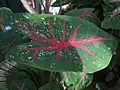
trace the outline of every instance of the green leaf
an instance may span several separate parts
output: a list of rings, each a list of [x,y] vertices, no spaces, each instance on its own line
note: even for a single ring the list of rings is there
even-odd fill
[[[27,89],[28,90],[37,90],[37,89],[33,81],[28,79],[24,79],[26,80],[17,80],[13,82],[12,83],[10,87],[10,90],[17,90],[18,89],[23,90]]]
[[[63,80],[66,86],[69,87],[69,89],[66,90],[71,90],[70,88],[75,88],[73,89],[72,90],[81,90],[88,86],[89,85],[90,85],[93,79],[93,75],[92,74],[88,74],[83,72],[63,72],[62,74]]]
[[[6,16],[5,15],[13,13],[9,8],[3,7],[1,8],[0,9],[0,31],[4,31],[5,29],[4,25],[3,27],[4,21],[4,19],[2,19]]]
[[[7,14],[13,13],[10,9],[5,7],[1,7],[0,9],[0,13],[4,15]]]
[[[47,84],[43,86],[40,88],[38,89],[41,90],[61,90],[59,86],[60,85],[58,85],[54,83],[47,83]]]
[[[102,3],[102,7],[104,11],[104,13],[103,11],[104,17],[109,13],[111,13],[111,11],[112,11],[118,7],[120,6],[120,2],[116,0],[103,0],[104,3]],[[116,3],[116,1],[117,1],[117,2]]]
[[[119,20],[120,16],[120,7],[117,8],[107,15],[104,19],[101,25],[102,28],[109,29],[109,28],[116,29],[120,29],[120,24]]]
[[[108,88],[104,83],[100,82],[96,83],[96,88],[99,90],[107,90]]]
[[[93,12],[95,10],[92,8],[83,8],[85,9],[80,9],[72,10],[66,13],[65,14],[65,15],[72,16],[79,18],[85,19],[93,23],[94,23],[99,26],[101,23],[100,19],[98,18],[97,17]]]
[[[18,73],[17,73],[13,75],[9,76],[8,75],[7,85],[9,89],[10,90],[37,90],[37,89],[34,82],[31,80],[30,80],[29,76],[22,72]]]
[[[3,19],[5,16],[6,15],[14,13],[8,8],[4,7],[3,7],[1,8],[0,9],[0,23],[2,23],[3,23],[4,19]],[[0,25],[1,25],[2,24],[0,24]]]
[[[108,66],[112,57],[112,56],[116,49],[117,43],[117,42],[114,37],[113,37],[105,32],[99,28],[94,24],[85,20],[69,16],[52,15],[44,14],[38,15],[40,14],[11,14],[6,17],[7,20],[7,17],[11,23],[12,21],[12,24],[10,24],[12,28],[16,29],[16,32],[20,33],[26,36],[31,39],[31,42],[19,45],[12,48],[10,52],[6,55],[6,59],[13,60],[17,61],[24,64],[29,65],[36,68],[52,71],[62,72],[65,71],[82,71],[92,73],[100,70]],[[75,36],[73,33],[75,33],[76,29],[79,25],[78,31]],[[16,20],[18,21],[16,24]]]

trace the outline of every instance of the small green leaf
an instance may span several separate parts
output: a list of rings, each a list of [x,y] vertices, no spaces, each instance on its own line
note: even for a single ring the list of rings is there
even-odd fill
[[[108,88],[104,83],[100,82],[96,83],[96,88],[99,90],[107,90]]]
[[[9,8],[3,7],[1,8],[0,9],[0,13],[3,15],[13,13]]]
[[[35,86],[34,82],[28,79],[24,79],[26,80],[17,80],[11,83],[10,89],[8,90],[18,90],[16,89],[21,90],[26,90],[24,89],[31,90],[37,90],[36,86]]]
[[[9,14],[13,13],[9,8],[3,7],[1,8],[0,9],[0,31],[4,31],[5,29],[4,25],[3,25],[5,21],[4,18],[7,14]]]
[[[119,1],[115,0],[103,0],[104,3],[102,3],[102,7],[104,12],[103,11],[104,16],[108,15],[106,14],[112,11],[116,8],[119,7],[120,3]],[[116,1],[117,1],[117,2],[116,3]]]
[[[100,19],[93,13],[94,9],[95,8],[85,8],[83,9],[78,9],[72,10],[66,13],[65,14],[65,15],[72,16],[79,18],[85,19],[93,23],[94,23],[99,26],[101,23]]]
[[[92,74],[88,74],[83,72],[64,72],[62,73],[63,81],[64,81],[66,86],[70,88],[71,86],[71,88],[74,88],[76,90],[81,90],[88,86],[89,85],[90,85],[93,79],[93,75]],[[69,89],[68,88],[68,90],[69,90]],[[72,89],[72,90],[73,90],[74,89]],[[71,90],[71,89],[70,89],[70,90]]]
[[[109,29],[109,28],[116,29],[120,29],[120,24],[119,20],[120,16],[120,7],[117,8],[107,15],[104,19],[101,25],[102,28]]]
[[[29,76],[22,72],[18,73],[14,73],[14,75],[8,76],[7,80],[8,78],[7,82],[7,86],[9,89],[10,90],[37,90],[37,89],[34,82],[31,80],[30,80]]]

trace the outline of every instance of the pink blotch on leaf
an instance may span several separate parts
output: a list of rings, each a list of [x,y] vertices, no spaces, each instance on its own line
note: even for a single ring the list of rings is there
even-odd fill
[[[118,14],[120,13],[120,10],[118,10],[112,14],[111,17],[113,17]]]
[[[106,23],[109,24],[110,22],[113,18],[115,16],[120,13],[120,10],[116,10],[118,11],[113,12],[111,16]]]
[[[83,13],[76,16],[78,18],[82,18],[86,16],[91,16],[91,15],[86,8]]]

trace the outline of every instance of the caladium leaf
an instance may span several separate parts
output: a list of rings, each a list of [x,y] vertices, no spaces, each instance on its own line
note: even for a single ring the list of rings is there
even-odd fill
[[[92,74],[88,74],[83,72],[63,72],[62,75],[63,80],[61,81],[65,81],[64,82],[67,88],[68,87],[71,88],[69,87],[75,88],[71,90],[82,90],[89,85],[90,85],[93,79],[93,75]],[[68,88],[68,90],[69,90],[69,89]]]
[[[104,19],[101,25],[101,27],[106,29],[110,28],[115,29],[120,29],[120,20],[119,22],[120,14],[120,7],[117,8],[108,14]]]
[[[106,15],[106,14],[110,12],[116,8],[119,7],[120,2],[116,0],[103,0],[104,3],[102,3],[103,10],[104,12],[103,13],[105,17]],[[117,2],[116,3],[116,1],[117,1]]]
[[[72,10],[66,13],[65,14],[65,15],[72,16],[79,18],[85,19],[93,23],[94,23],[99,26],[101,23],[100,19],[93,13],[94,9],[95,8],[85,8],[83,9],[78,9]]]
[[[41,14],[43,15],[35,14],[12,14],[7,16],[7,17],[12,24],[10,24],[12,28],[16,29],[16,32],[24,34],[26,36],[31,39],[31,42],[14,47],[6,56],[6,58],[10,60],[14,60],[31,66],[34,67],[51,71],[59,71],[57,72],[64,71],[82,71],[91,73],[95,72],[104,68],[109,64],[112,57],[112,55],[115,51],[116,49],[117,41],[110,35],[103,31],[94,24],[87,21],[88,20],[79,19],[74,17],[68,16],[53,15]]]

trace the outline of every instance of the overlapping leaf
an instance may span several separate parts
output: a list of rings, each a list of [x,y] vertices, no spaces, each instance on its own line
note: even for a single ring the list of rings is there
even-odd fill
[[[104,12],[103,11],[104,16],[105,16],[112,11],[118,7],[119,7],[120,3],[118,0],[103,0],[104,3],[102,3],[102,7]]]
[[[101,27],[105,28],[106,29],[112,28],[113,29],[120,29],[120,22],[119,17],[120,19],[120,8],[119,7],[117,8],[106,16],[103,21],[101,25]]]
[[[14,73],[16,74],[9,76],[7,81],[7,85],[9,89],[10,90],[37,90],[37,89],[34,82],[31,80],[30,80],[29,76],[22,72],[18,73]]]
[[[11,9],[10,11],[10,9],[5,7],[1,7],[0,10],[1,14],[3,15],[13,13]]]
[[[66,13],[65,14],[65,15],[72,16],[79,18],[85,19],[93,23],[94,23],[99,26],[101,23],[100,19],[98,18],[97,17],[93,12],[94,9],[92,8],[83,8],[85,9],[80,9],[72,10]]]
[[[93,75],[92,74],[88,74],[83,72],[63,72],[62,74],[63,80],[65,84],[68,88],[73,88],[72,90],[75,90],[73,89],[78,90],[82,90],[89,85],[90,85],[93,79]],[[69,90],[70,89],[68,89],[68,90]]]

